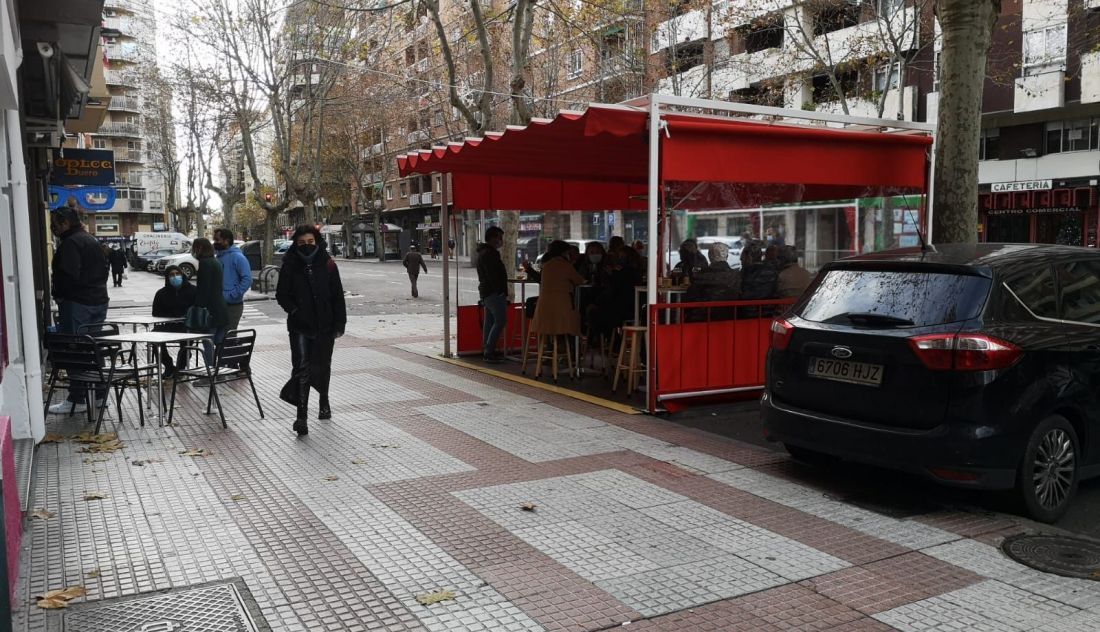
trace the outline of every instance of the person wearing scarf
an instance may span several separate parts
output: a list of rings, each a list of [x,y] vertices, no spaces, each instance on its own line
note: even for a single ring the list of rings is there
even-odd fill
[[[281,390],[280,398],[297,407],[296,419],[292,428],[300,437],[308,434],[308,406],[311,387],[318,391],[320,397],[318,419],[330,419],[332,415],[328,394],[331,371],[331,362],[335,339],[344,334],[347,320],[345,300],[340,276],[335,262],[327,252],[320,231],[312,226],[304,225],[297,228],[292,238],[292,244],[284,256],[276,291],[277,302],[286,312],[292,359],[292,372],[290,378]]]

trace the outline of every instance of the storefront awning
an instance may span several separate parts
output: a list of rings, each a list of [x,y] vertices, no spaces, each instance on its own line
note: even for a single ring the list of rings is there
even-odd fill
[[[928,135],[890,134],[744,120],[727,117],[662,113],[661,175],[669,189],[670,205],[681,208],[741,208],[766,204],[858,197],[871,189],[893,194],[925,189],[926,168],[931,139]],[[565,210],[646,209],[648,111],[627,106],[594,105],[584,112],[562,112],[553,120],[539,119],[529,125],[397,157],[401,174],[445,172],[454,174],[454,202],[457,209]]]

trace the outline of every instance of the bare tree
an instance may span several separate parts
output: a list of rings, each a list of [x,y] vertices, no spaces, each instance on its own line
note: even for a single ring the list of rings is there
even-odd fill
[[[158,174],[164,183],[165,193],[165,210],[178,228],[182,224],[178,211],[178,196],[182,162],[177,152],[176,123],[173,111],[173,87],[169,78],[163,76],[157,66],[152,66],[152,70],[146,78],[146,97],[149,101],[146,108],[146,129],[151,135],[146,147],[152,167]]]

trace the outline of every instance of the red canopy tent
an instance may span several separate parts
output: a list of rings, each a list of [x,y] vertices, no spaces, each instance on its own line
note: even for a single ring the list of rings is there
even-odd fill
[[[753,208],[781,203],[800,203],[858,198],[873,190],[879,195],[924,194],[929,189],[931,125],[857,118],[653,95],[627,105],[592,105],[584,112],[562,112],[553,120],[539,119],[527,125],[397,157],[401,175],[438,173],[451,174],[454,211],[487,210],[542,211],[649,210],[650,236],[659,236],[659,216],[670,207],[689,210]],[[649,239],[649,298],[653,305],[657,287],[659,239]],[[449,297],[445,291],[445,310],[449,311]],[[444,230],[448,208],[444,198]],[[690,108],[692,113],[672,109]]]

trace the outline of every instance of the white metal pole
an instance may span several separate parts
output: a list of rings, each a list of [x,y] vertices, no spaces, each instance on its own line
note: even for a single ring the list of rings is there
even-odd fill
[[[654,93],[650,98],[649,134],[648,197],[648,235],[647,305],[646,314],[650,311],[648,306],[657,302],[657,278],[659,266],[659,257],[661,253],[658,241],[659,228],[660,188],[659,152],[660,132],[660,97]]]
[[[449,263],[450,223],[448,200],[448,190],[450,182],[449,174],[443,173],[441,177],[441,189],[440,198],[441,208],[440,213],[442,228],[442,238],[444,250],[442,273],[443,314],[444,357],[452,358],[450,335],[451,330],[450,319],[450,302],[449,281],[450,267]]]
[[[933,142],[930,149],[931,153],[931,158],[927,163],[928,173],[927,180],[928,184],[925,199],[926,211],[926,226],[924,238],[925,243],[929,246],[933,244],[933,232],[934,192],[935,183],[934,185],[936,158],[936,153],[937,137],[933,131]]]

